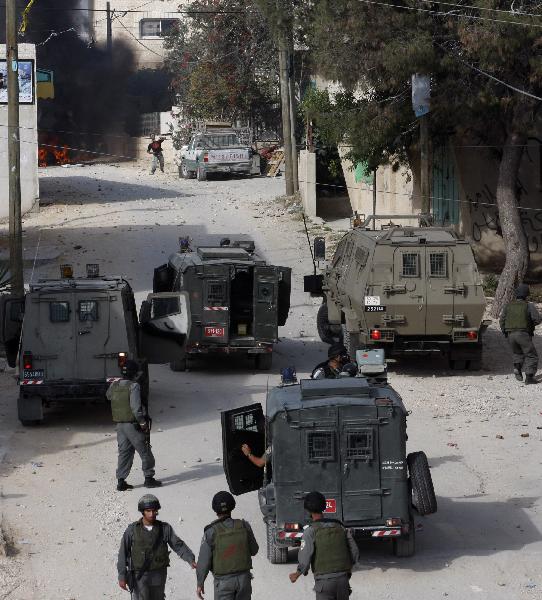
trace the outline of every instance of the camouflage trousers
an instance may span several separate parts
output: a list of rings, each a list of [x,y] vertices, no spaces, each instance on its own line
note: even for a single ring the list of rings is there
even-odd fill
[[[251,580],[252,576],[250,572],[224,577],[214,578],[214,600],[251,600],[252,594]]]
[[[149,445],[147,443],[145,435],[143,432],[136,429],[133,423],[117,423],[118,463],[116,474],[117,479],[126,479],[130,472],[136,450],[142,461],[142,469],[145,477],[153,477],[155,473],[155,459]]]
[[[349,583],[349,576],[345,574],[338,577],[316,579],[315,582],[314,590],[316,594],[316,600],[348,600],[351,593],[351,589]]]
[[[134,585],[134,589],[132,593],[132,600],[165,600],[165,587],[167,576],[167,569],[158,569],[150,571],[144,573],[141,577]]]
[[[535,347],[533,343],[533,338],[527,331],[510,331],[508,334],[507,339],[513,353],[513,363],[520,366],[526,375],[535,375],[538,367],[538,355]]]

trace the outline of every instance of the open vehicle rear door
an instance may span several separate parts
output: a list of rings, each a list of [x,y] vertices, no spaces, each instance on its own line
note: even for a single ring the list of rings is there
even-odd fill
[[[147,300],[143,301],[140,311],[140,344],[141,354],[152,364],[160,364],[169,362],[177,358],[184,348],[190,325],[189,297],[187,292],[164,292],[148,295]]]
[[[265,421],[261,404],[255,404],[226,411],[221,413],[223,449],[223,463],[225,474],[231,493],[238,495],[260,489],[263,485],[264,469],[256,466],[242,453],[241,446],[246,443],[250,447],[253,454],[257,456],[263,456],[265,448]]]
[[[12,368],[16,366],[22,328],[24,313],[24,298],[16,297],[5,294],[0,296],[0,345],[4,345],[8,365]]]

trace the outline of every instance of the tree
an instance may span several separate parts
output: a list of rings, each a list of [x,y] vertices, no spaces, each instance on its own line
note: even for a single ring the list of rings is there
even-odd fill
[[[540,6],[537,1],[523,0],[520,12],[514,12],[505,0],[469,0],[468,5],[460,5],[461,0],[421,4],[416,0],[393,0],[393,4],[381,1],[323,0],[316,3],[304,2],[302,23],[315,70],[320,74],[343,85],[344,91],[321,113],[318,108],[319,99],[308,106],[336,141],[347,141],[351,145],[350,158],[357,162],[364,161],[372,168],[390,161],[403,162],[416,147],[418,135],[410,98],[411,74],[431,74],[431,135],[435,144],[451,137],[493,147],[498,163],[498,179],[496,202],[503,233],[506,260],[497,288],[493,311],[496,316],[512,295],[514,287],[524,279],[528,265],[528,248],[519,213],[520,193],[516,185],[519,167],[527,139],[540,125],[539,102],[536,97],[542,96],[542,18],[528,16]]]

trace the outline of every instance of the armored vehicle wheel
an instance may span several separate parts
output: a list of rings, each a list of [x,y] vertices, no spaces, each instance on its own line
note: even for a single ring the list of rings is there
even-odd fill
[[[318,310],[316,321],[317,321],[317,328],[319,336],[322,342],[330,345],[338,342],[342,342],[342,332],[334,332],[328,320],[328,308],[326,303],[323,303]]]
[[[198,167],[197,170],[197,180],[200,181],[206,181],[207,179],[207,173],[206,173],[204,168],[200,167]]]
[[[467,361],[467,369],[474,371],[476,371],[481,370],[482,366],[482,362],[481,359],[474,359],[476,360],[471,360]]]
[[[259,370],[267,370],[271,369],[272,363],[273,355],[270,351],[269,353],[257,354],[255,360],[256,368]]]
[[[407,461],[412,489],[413,503],[420,515],[425,515],[437,512],[437,502],[427,458],[424,452],[415,452],[407,455]]]
[[[184,179],[190,179],[193,177],[194,173],[188,169],[186,164],[183,160],[179,168],[180,174]]]
[[[360,348],[359,334],[350,332],[347,330],[345,325],[342,325],[343,339],[343,343],[347,350],[352,360],[355,360],[355,356],[356,350]]]
[[[186,356],[182,358],[176,359],[170,362],[170,369],[175,372],[186,371],[187,367],[187,361]]]
[[[402,536],[393,540],[393,552],[395,556],[402,558],[410,557],[414,555],[415,551],[415,531],[414,522],[411,518],[410,525],[410,529],[408,535]]]
[[[288,557],[288,548],[284,546],[279,546],[276,542],[276,529],[268,523],[266,524],[267,532],[267,557],[271,564],[283,564],[287,563]]]
[[[28,427],[35,427],[40,425],[43,421],[44,420],[31,420],[21,419],[20,421],[23,426]]]
[[[449,358],[449,365],[452,370],[465,370],[467,367],[467,362],[468,361]]]

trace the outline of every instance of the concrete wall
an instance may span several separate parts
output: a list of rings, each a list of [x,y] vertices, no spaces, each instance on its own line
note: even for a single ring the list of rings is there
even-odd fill
[[[190,0],[156,0],[146,3],[142,6],[142,2],[137,0],[116,0],[110,4],[118,17],[112,20],[112,30],[113,50],[117,41],[122,41],[133,52],[136,68],[160,68],[164,62],[160,56],[164,56],[163,39],[142,37],[140,25],[142,19],[182,19],[183,15],[178,13],[179,6],[190,4]],[[107,32],[106,12],[89,12],[89,25],[90,35],[101,46],[105,47]],[[106,0],[88,0],[88,7],[105,11],[106,5]],[[139,11],[124,14],[121,12],[129,10]]]
[[[20,104],[21,171],[21,205],[23,213],[29,211],[35,204],[39,197],[38,170],[38,163],[37,154],[38,150],[37,127],[37,106],[35,100],[33,104]],[[9,216],[9,200],[7,134],[8,115],[7,104],[0,104],[0,164],[0,220]],[[19,60],[34,59],[34,83],[35,81],[35,46],[31,44],[19,44]],[[6,54],[6,45],[0,45],[0,58],[5,60]]]

